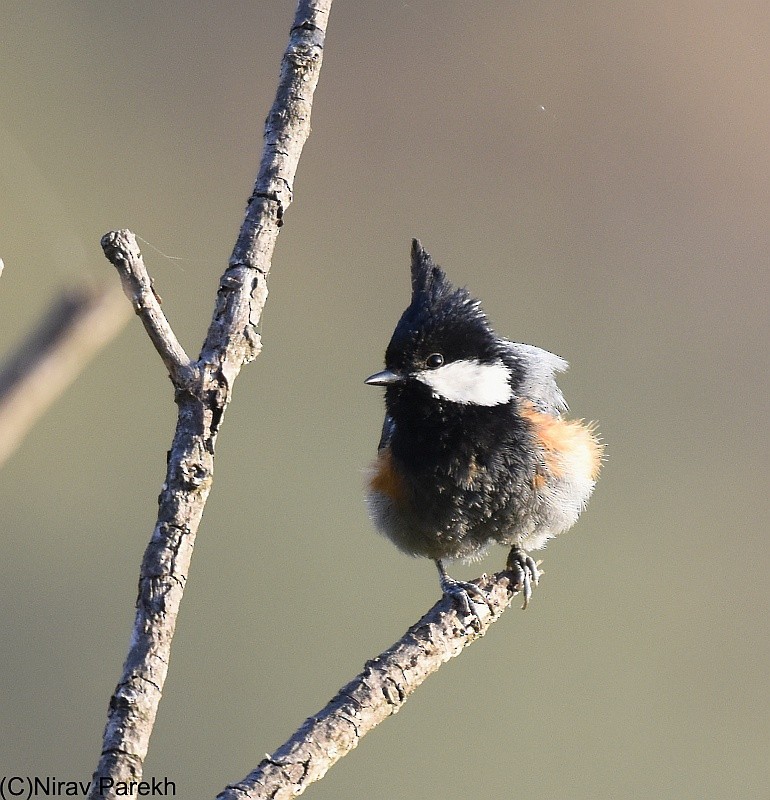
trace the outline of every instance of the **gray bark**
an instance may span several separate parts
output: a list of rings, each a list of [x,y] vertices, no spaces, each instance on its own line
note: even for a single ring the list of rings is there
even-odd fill
[[[229,786],[218,796],[216,800],[286,800],[302,793],[312,783],[322,778],[331,766],[357,746],[362,737],[389,716],[397,712],[419,685],[443,664],[485,633],[504,611],[520,588],[511,585],[511,572],[503,572],[475,581],[487,594],[487,606],[474,606],[477,617],[462,619],[449,598],[444,597],[395,644],[379,656],[366,663],[364,671],[339,691],[326,707],[308,719],[293,736],[272,755],[267,757],[244,779]]]
[[[139,781],[168,668],[171,644],[200,519],[211,487],[216,438],[230,397],[233,383],[243,365],[254,359],[261,349],[257,327],[267,296],[266,280],[275,243],[286,210],[292,199],[292,188],[299,157],[310,130],[310,111],[321,67],[325,32],[331,0],[299,0],[289,43],[284,55],[277,93],[265,127],[265,143],[260,168],[235,248],[220,282],[213,318],[198,361],[192,362],[180,346],[162,312],[133,235],[128,230],[109,233],[101,240],[105,254],[118,270],[124,287],[168,370],[175,389],[178,419],[161,494],[157,521],[141,565],[135,621],[123,673],[110,701],[102,751],[89,797],[93,800],[118,796],[113,787]]]

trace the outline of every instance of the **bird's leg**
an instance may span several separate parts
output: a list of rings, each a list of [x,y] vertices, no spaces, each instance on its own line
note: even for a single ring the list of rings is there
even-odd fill
[[[542,574],[538,568],[540,562],[536,562],[523,550],[515,545],[511,550],[507,560],[507,569],[512,572],[515,577],[515,581],[514,586],[518,588],[523,594],[524,601],[522,609],[526,609],[532,596],[532,590],[533,586],[537,586],[539,579]]]
[[[440,578],[440,584],[443,594],[452,598],[458,602],[463,612],[465,617],[474,617],[481,622],[478,613],[471,609],[471,604],[476,605],[482,603],[488,607],[489,603],[483,590],[474,583],[456,580],[449,576],[441,560],[436,560],[436,565],[438,569]]]

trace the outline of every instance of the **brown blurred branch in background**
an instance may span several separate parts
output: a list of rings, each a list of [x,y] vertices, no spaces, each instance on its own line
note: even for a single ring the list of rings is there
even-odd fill
[[[35,422],[78,375],[88,361],[116,335],[130,317],[130,312],[120,291],[115,286],[107,289],[84,286],[65,291],[55,300],[38,325],[0,367],[0,466],[14,452]]]

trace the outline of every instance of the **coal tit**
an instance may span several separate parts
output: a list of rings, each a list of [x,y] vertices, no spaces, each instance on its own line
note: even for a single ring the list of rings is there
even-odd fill
[[[385,354],[385,369],[365,379],[367,384],[385,387],[386,414],[376,459],[368,476],[367,506],[375,526],[407,554],[432,558],[438,567],[442,591],[458,600],[467,615],[473,602],[484,598],[476,584],[454,580],[446,573],[445,560],[473,561],[481,557],[494,542],[511,547],[507,564],[527,605],[539,577],[538,564],[527,554],[574,524],[594,489],[604,450],[592,425],[563,419],[567,406],[553,376],[568,367],[562,358],[536,347],[498,337],[476,299],[465,289],[454,287],[416,239],[411,250],[412,299],[396,327]]]

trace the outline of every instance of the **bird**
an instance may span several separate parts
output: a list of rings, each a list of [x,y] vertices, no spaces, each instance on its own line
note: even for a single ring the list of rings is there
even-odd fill
[[[484,591],[474,583],[457,580],[448,575],[446,563],[478,561],[496,543],[510,548],[506,564],[527,608],[542,572],[530,553],[574,525],[592,493],[602,464],[604,445],[592,423],[565,418],[568,407],[554,377],[569,366],[563,358],[536,346],[515,342],[497,335],[479,301],[464,287],[455,287],[416,238],[411,247],[411,301],[396,326],[386,350],[384,369],[366,378],[366,384],[384,388],[385,416],[375,461],[367,473],[366,502],[373,525],[407,555],[430,558],[437,566],[442,593],[458,602],[465,615],[477,615],[472,607],[485,601]]]

